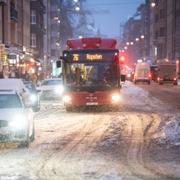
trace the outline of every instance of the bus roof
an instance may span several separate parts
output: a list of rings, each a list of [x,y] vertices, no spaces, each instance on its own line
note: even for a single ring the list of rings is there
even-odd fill
[[[90,38],[73,39],[67,40],[67,45],[68,49],[94,49],[98,48],[107,49],[115,49],[116,47],[117,41],[114,39],[107,38],[93,37],[88,37]]]

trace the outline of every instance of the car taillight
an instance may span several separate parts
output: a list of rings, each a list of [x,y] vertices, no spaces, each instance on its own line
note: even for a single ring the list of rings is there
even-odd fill
[[[160,81],[160,77],[157,77],[157,80]]]
[[[150,79],[152,77],[151,73],[149,73],[148,76]]]
[[[174,79],[175,82],[177,80],[175,76]]]

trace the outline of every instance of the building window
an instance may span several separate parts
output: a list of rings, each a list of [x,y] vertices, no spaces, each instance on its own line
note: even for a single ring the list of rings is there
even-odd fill
[[[157,39],[158,37],[158,31],[156,31],[155,34],[154,38]]]
[[[31,34],[31,47],[36,47],[37,43],[36,45],[36,34]]]
[[[161,26],[159,36],[163,37],[164,35],[165,37],[165,29],[166,28],[162,27]]]
[[[159,17],[157,13],[155,16],[155,23],[158,23]]]
[[[36,24],[36,11],[35,10],[31,10],[31,24]]]
[[[165,11],[166,10],[162,9],[160,11],[160,19],[166,18],[165,17]]]

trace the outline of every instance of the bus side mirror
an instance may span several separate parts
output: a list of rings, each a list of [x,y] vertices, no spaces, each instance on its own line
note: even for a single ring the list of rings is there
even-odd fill
[[[61,61],[59,60],[57,61],[56,62],[56,67],[59,68],[61,67]]]
[[[121,81],[124,82],[125,82],[126,78],[126,75],[121,75]]]

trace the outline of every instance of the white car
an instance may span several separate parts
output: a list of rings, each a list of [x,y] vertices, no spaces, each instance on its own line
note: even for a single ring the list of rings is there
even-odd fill
[[[22,100],[21,96],[16,91],[10,90],[0,90],[0,142],[6,142],[10,141],[15,142],[20,142],[20,145],[28,147],[30,142],[34,140],[35,134],[34,123],[33,116],[34,114],[31,108],[27,107],[30,106],[27,104],[25,105]]]
[[[58,98],[62,98],[62,93],[63,95],[64,89],[63,82],[61,78],[54,78],[52,79],[47,79],[43,80],[39,88],[39,90],[41,93],[41,99],[49,99]]]
[[[14,90],[20,93],[28,92],[28,90],[25,86],[22,80],[20,79],[12,78],[12,79],[10,78],[8,79],[0,79],[0,90]]]
[[[31,82],[27,81],[24,81],[20,79],[14,78],[10,78],[8,79],[0,79],[0,90],[14,90],[20,94],[23,98],[25,101],[25,99],[30,100],[32,104],[32,108],[34,112],[36,112],[40,110],[40,105],[38,92],[37,94],[35,87],[32,87],[34,88],[34,92],[33,93],[31,85],[32,86],[33,86]]]

